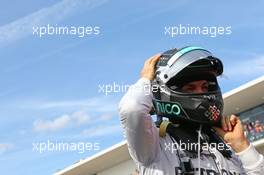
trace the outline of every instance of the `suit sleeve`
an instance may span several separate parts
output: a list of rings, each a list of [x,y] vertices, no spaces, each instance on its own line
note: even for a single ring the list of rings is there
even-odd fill
[[[242,165],[247,175],[262,175],[264,172],[264,162],[263,155],[258,153],[254,146],[251,143],[250,146],[245,150],[241,152],[235,154],[241,159]]]
[[[151,91],[150,80],[142,78],[137,81],[137,83],[131,86],[128,91],[121,100],[119,106],[119,112],[120,116],[121,124],[124,130],[125,137],[126,137],[130,154],[133,160],[143,165],[147,165],[154,161],[154,160],[159,154],[159,138],[158,131],[152,120],[149,113],[152,107],[152,98],[153,96]]]

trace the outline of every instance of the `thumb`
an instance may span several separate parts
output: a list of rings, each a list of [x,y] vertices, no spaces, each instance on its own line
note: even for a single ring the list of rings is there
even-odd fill
[[[213,128],[220,137],[224,138],[224,135],[227,133],[222,129],[217,127],[213,127]]]

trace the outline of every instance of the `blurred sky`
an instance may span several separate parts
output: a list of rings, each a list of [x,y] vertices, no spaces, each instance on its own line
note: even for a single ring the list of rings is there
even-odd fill
[[[264,62],[263,39],[264,19],[263,2],[254,3],[245,1],[211,1],[207,0],[199,2],[192,0],[179,1],[171,0],[142,1],[100,0],[48,0],[44,1],[28,0],[23,1],[15,0],[1,0],[0,11],[0,142],[0,168],[1,174],[24,175],[31,175],[35,174],[44,175],[51,174],[76,162],[124,140],[118,117],[117,105],[124,92],[103,94],[99,87],[116,84],[125,86],[134,83],[138,78],[144,62],[148,57],[174,47],[180,48],[189,45],[203,46],[223,60],[225,71],[219,82],[224,93],[264,74]],[[46,140],[62,142],[78,142],[99,143],[101,149],[79,153],[75,151],[48,151],[41,153],[34,151],[32,143],[41,142],[48,142]],[[48,26],[97,26],[101,29],[99,35],[88,35],[84,37],[79,37],[75,35],[47,35],[40,37],[33,34],[33,27]],[[207,35],[179,35],[172,37],[165,33],[165,27],[181,25],[186,26],[213,27],[231,27],[231,34],[213,36]]]

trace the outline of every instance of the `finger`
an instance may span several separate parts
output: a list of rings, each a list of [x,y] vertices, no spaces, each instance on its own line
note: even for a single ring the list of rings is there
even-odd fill
[[[238,124],[243,125],[242,122],[239,117],[237,117],[236,122]]]
[[[231,115],[230,120],[230,121],[233,127],[234,126],[237,124],[237,123],[239,119],[237,116],[233,115]]]
[[[146,60],[144,64],[144,66],[145,66],[149,65],[152,58],[150,58]]]
[[[230,116],[226,117],[226,124],[228,128],[228,131],[231,131],[232,129],[231,122],[230,121],[230,117],[228,117]]]
[[[227,131],[226,118],[225,120],[226,116],[223,116],[221,121],[223,130],[226,131]]]
[[[160,55],[158,54],[156,54],[154,55],[149,58],[148,59],[149,63],[150,62],[158,56]]]
[[[213,127],[213,128],[220,137],[224,138],[224,137],[226,133],[223,129],[217,127]]]
[[[152,62],[154,59],[158,59],[156,58],[158,55],[158,54],[155,55],[147,59],[144,64],[145,67],[152,64]],[[159,56],[159,57],[160,57],[161,56]]]
[[[145,64],[150,64],[152,59],[153,59],[155,55],[153,56],[152,56],[145,61]]]
[[[154,55],[150,61],[151,66],[154,66],[160,58],[161,55],[159,54],[155,54],[157,55]]]
[[[242,130],[244,130],[242,122],[239,117],[238,117],[234,115],[235,117],[234,116],[235,120],[235,127],[240,128]]]

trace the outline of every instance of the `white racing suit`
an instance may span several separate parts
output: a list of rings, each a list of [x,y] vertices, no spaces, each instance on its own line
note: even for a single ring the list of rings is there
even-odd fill
[[[152,107],[152,98],[153,96],[150,90],[150,81],[146,79],[142,78],[137,81],[137,83],[131,86],[120,102],[119,107],[120,119],[127,141],[129,152],[137,167],[141,175],[174,175],[183,174],[182,161],[190,161],[191,163],[193,172],[188,174],[215,175],[264,175],[264,164],[263,155],[258,153],[252,144],[245,150],[239,153],[234,153],[233,151],[230,159],[225,158],[219,151],[213,150],[201,151],[200,156],[188,156],[185,151],[179,149],[175,149],[175,142],[167,133],[165,137],[160,137],[158,129],[155,125],[149,113]]]

